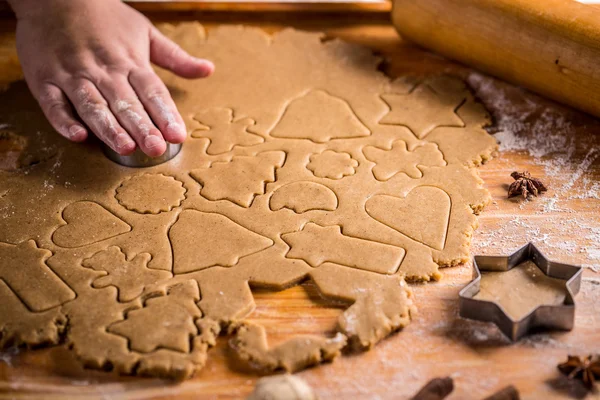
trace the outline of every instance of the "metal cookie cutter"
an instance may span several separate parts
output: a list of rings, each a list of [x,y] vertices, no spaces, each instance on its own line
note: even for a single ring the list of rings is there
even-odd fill
[[[102,142],[102,148],[105,155],[111,160],[119,164],[124,166],[137,168],[154,166],[168,161],[175,157],[180,151],[182,147],[181,143],[176,144],[168,143],[165,151],[161,156],[155,157],[150,157],[143,153],[138,147],[132,154],[124,156],[119,154]]]
[[[513,341],[518,340],[532,329],[539,327],[564,330],[571,330],[574,325],[575,307],[574,296],[579,292],[580,288],[583,269],[577,266],[549,261],[533,244],[529,243],[509,256],[475,256],[473,260],[473,280],[459,292],[459,299],[460,317],[495,323],[503,333]],[[566,297],[564,303],[560,305],[540,305],[523,318],[516,321],[509,317],[500,305],[492,301],[480,300],[472,298],[480,291],[481,271],[507,271],[526,261],[532,261],[545,275],[566,281]]]

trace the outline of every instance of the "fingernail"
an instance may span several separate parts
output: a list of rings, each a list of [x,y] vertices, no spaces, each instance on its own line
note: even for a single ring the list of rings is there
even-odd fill
[[[214,67],[214,63],[209,60],[201,59],[202,64],[208,68],[213,69]]]
[[[204,76],[208,76],[212,74],[213,73],[215,68],[214,64],[210,61],[202,59],[198,59],[198,60],[201,64],[203,69],[203,72]]]
[[[170,137],[178,137],[182,140],[185,139],[186,135],[185,127],[180,124],[177,122],[172,121],[168,123],[166,129]]]
[[[163,140],[156,136],[149,136],[144,139],[144,146],[149,149],[152,149],[161,145],[162,145],[163,141]]]
[[[130,137],[126,134],[118,134],[115,139],[116,147],[120,149],[130,146],[133,142]]]
[[[84,128],[78,125],[71,125],[73,126],[69,127],[67,134],[69,139],[74,139],[78,136],[80,136],[86,132]]]

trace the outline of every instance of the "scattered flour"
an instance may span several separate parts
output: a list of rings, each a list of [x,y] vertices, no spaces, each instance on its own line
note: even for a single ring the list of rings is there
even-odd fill
[[[496,120],[492,132],[499,143],[500,152],[509,151],[525,152],[535,159],[536,164],[543,165],[545,176],[561,179],[561,186],[553,189],[562,194],[574,188],[575,184],[582,180],[585,191],[576,194],[577,198],[598,198],[599,183],[584,178],[584,174],[600,157],[600,140],[592,137],[583,138],[574,134],[576,131],[572,121],[566,117],[564,109],[557,105],[549,105],[531,100],[534,95],[523,94],[521,104],[508,96],[519,89],[478,73],[472,73],[467,79],[469,84],[476,90],[477,94],[492,112]],[[575,155],[586,150],[586,155],[581,159]]]
[[[587,253],[589,258],[595,260],[600,260],[600,249],[587,249]]]
[[[596,272],[600,272],[600,221],[588,212],[576,212],[572,208],[574,203],[581,204],[588,210],[600,209],[600,182],[589,178],[588,171],[597,167],[600,160],[600,137],[577,135],[577,128],[584,126],[598,126],[598,122],[542,99],[531,93],[478,73],[472,73],[466,80],[495,118],[495,124],[491,131],[499,142],[499,152],[516,152],[525,153],[533,159],[533,165],[543,168],[535,174],[549,185],[549,192],[537,198],[519,202],[519,206],[515,208],[515,217],[507,222],[489,217],[493,222],[484,224],[475,236],[473,251],[482,254],[505,254],[530,241],[534,242],[549,256],[564,258],[560,261],[580,264]],[[565,236],[574,240],[564,240]],[[484,214],[481,219],[488,217]]]
[[[4,363],[9,366],[13,367],[12,361],[19,353],[19,352],[18,348],[14,347],[10,347],[4,351],[0,352],[0,363]]]

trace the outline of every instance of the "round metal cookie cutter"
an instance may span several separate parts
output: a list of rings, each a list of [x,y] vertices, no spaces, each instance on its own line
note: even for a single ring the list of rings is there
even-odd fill
[[[142,152],[138,147],[132,154],[124,156],[119,154],[113,150],[106,144],[102,143],[102,148],[105,155],[111,160],[121,165],[134,168],[138,168],[149,167],[161,164],[170,160],[179,154],[182,147],[182,143],[175,144],[167,142],[167,146],[165,151],[161,156],[155,157],[151,157]]]

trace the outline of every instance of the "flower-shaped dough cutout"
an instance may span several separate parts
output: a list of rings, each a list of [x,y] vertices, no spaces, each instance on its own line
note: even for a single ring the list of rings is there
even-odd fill
[[[427,143],[419,145],[409,149],[405,141],[399,140],[394,142],[391,149],[383,149],[372,146],[368,146],[364,148],[363,152],[366,158],[376,164],[372,171],[375,178],[380,181],[387,181],[399,173],[404,173],[414,179],[422,178],[423,174],[418,166],[437,166],[442,167],[446,165],[442,154],[439,150],[437,145],[433,143]]]
[[[174,208],[180,206],[185,197],[186,190],[181,182],[170,176],[159,174],[143,174],[135,176],[124,181],[116,190],[116,198],[120,205],[131,211],[143,214],[158,214],[164,212],[170,211]]]
[[[306,166],[315,176],[319,177],[339,180],[345,176],[354,175],[359,164],[357,160],[353,159],[350,154],[343,152],[338,152],[330,150],[327,150],[322,153],[311,155],[309,164]]]

